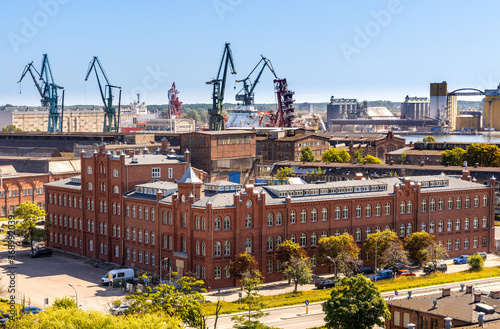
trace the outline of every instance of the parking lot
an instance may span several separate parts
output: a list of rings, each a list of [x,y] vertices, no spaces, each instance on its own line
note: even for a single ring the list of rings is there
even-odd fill
[[[29,258],[29,249],[19,248],[15,254],[16,259],[14,263],[16,274],[16,301],[21,302],[23,295],[27,303],[44,308],[44,299],[48,297],[50,306],[55,299],[67,296],[75,298],[75,290],[68,284],[71,283],[76,290],[78,297],[78,303],[82,309],[107,311],[112,301],[123,297],[126,294],[118,289],[99,285],[100,280],[108,271],[104,269],[95,268],[81,259],[55,251],[51,257]],[[2,290],[6,291],[9,285],[8,271],[10,270],[7,257],[7,251],[1,251],[0,255],[1,273],[1,282]],[[11,295],[7,292],[1,297],[9,299]]]

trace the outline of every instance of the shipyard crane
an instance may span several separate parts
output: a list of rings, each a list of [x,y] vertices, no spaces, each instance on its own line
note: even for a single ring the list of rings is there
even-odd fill
[[[48,128],[48,132],[62,132],[62,127],[64,104],[64,87],[55,84],[49,63],[47,54],[43,54],[42,64],[40,72],[37,71],[32,62],[27,64],[18,83],[21,83],[26,74],[30,74],[41,97],[41,105],[49,108]],[[58,95],[58,89],[63,89],[61,109],[58,104],[59,99]]]
[[[261,55],[261,59],[245,79],[240,80],[236,80],[236,82],[243,82],[243,88],[236,94],[235,99],[237,101],[242,101],[243,105],[245,106],[254,105],[254,90],[259,81],[260,78],[265,68],[268,67],[273,74],[276,80],[278,78],[274,70],[270,61]],[[262,62],[262,66],[254,82],[251,82],[250,77],[253,73],[261,64]]]
[[[236,73],[230,48],[228,43],[226,43],[225,46],[221,62],[218,71],[217,78],[205,83],[213,85],[213,91],[212,95],[213,103],[213,107],[208,110],[209,118],[209,131],[216,131],[225,130],[224,118],[222,114],[223,106],[224,94],[227,76],[227,71],[229,66],[231,66],[231,74],[236,74]],[[221,76],[221,71],[224,66],[224,68]]]
[[[105,117],[104,120],[103,132],[118,132],[119,126],[120,115],[121,97],[121,93],[122,89],[118,86],[111,85],[103,69],[98,57],[94,56],[89,65],[85,81],[87,81],[92,70],[94,70],[99,88],[100,93],[104,106]],[[112,107],[113,94],[112,92],[114,88],[120,89],[119,90],[118,119],[117,116],[117,109]],[[104,79],[101,83],[99,76],[99,71]],[[105,84],[103,89],[102,83],[106,83]]]
[[[175,82],[174,82],[171,87],[168,91],[168,96],[169,102],[168,111],[166,115],[167,120],[168,119],[180,119],[182,114],[181,110],[182,106],[182,102],[181,101],[180,102],[178,97],[179,91],[176,89]]]
[[[275,84],[275,88],[278,105],[277,113],[271,113],[269,116],[270,120],[267,126],[287,127],[291,127],[295,117],[293,104],[295,100],[293,98],[294,92],[289,90],[288,89],[287,79],[276,79],[273,81]]]

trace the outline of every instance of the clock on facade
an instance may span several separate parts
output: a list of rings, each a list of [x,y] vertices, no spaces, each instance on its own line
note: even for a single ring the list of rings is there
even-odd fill
[[[247,208],[251,208],[252,206],[252,201],[251,200],[247,200],[246,203]]]

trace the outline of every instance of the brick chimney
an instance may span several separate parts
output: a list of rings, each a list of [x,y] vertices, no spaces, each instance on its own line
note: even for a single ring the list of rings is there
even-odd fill
[[[482,293],[480,292],[476,292],[478,293],[474,293],[474,303],[476,303],[481,302],[481,297]]]
[[[406,170],[407,169],[403,168],[401,170],[401,175],[402,177],[406,176]]]
[[[167,152],[170,145],[167,138],[163,137],[165,138],[162,138],[161,143],[162,144],[161,149],[162,152]]]
[[[461,179],[463,180],[470,181],[472,180],[472,176],[471,178],[469,170],[465,169],[462,172],[462,173]]]
[[[184,152],[184,158],[186,162],[186,163],[190,164],[190,153],[188,149],[187,148]]]
[[[500,291],[491,291],[490,294],[490,298],[496,299],[500,299]]]
[[[363,174],[361,173],[356,173],[354,177],[354,180],[362,180],[363,178]]]
[[[466,288],[466,292],[467,294],[471,294],[473,291],[473,285],[467,285]]]
[[[442,288],[442,297],[445,297],[450,296],[451,292],[451,288]]]

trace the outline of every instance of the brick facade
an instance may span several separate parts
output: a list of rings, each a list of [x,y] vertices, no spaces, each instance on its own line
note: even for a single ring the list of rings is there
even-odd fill
[[[282,136],[270,135],[266,137],[257,137],[257,156],[262,156],[263,163],[274,163],[280,161],[299,161],[302,149],[309,147],[316,158],[317,159],[321,159],[322,154],[330,148],[329,140],[327,137],[306,133],[294,135],[286,135],[284,131]],[[294,132],[296,131],[289,131],[286,133]]]

